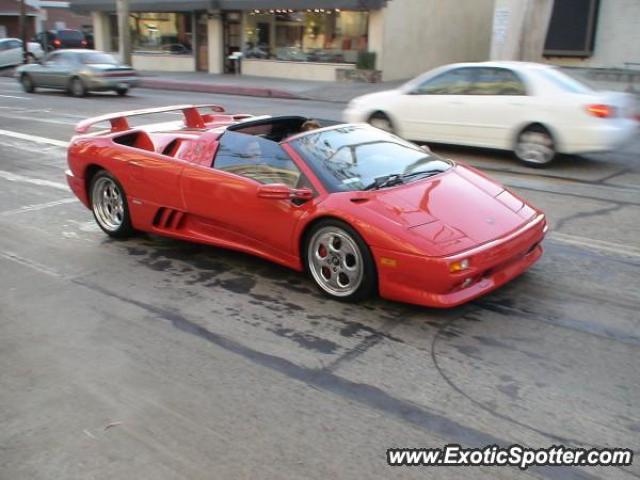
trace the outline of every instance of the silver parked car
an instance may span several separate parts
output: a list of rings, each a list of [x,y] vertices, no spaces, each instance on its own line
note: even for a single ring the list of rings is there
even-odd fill
[[[0,40],[0,67],[19,65],[23,63],[23,44],[21,40],[16,38],[5,38]],[[34,42],[27,42],[27,63],[33,63],[40,60],[44,56],[44,52],[39,44]]]
[[[39,87],[62,89],[74,96],[81,97],[86,95],[90,91],[114,91],[120,95],[126,95],[130,88],[137,86],[139,80],[136,72],[132,67],[119,64],[113,56],[100,51],[81,49],[56,50],[48,55],[40,63],[22,66],[17,69],[15,75],[23,87],[24,91],[30,93]]]

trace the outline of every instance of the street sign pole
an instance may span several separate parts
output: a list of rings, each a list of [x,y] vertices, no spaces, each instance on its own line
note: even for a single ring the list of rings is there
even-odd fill
[[[129,0],[117,0],[116,5],[118,22],[119,42],[119,53],[121,58],[121,62],[126,65],[132,65],[129,20]]]
[[[26,16],[26,6],[25,4],[26,0],[20,0],[20,16],[19,20],[20,38],[22,42],[22,46],[23,54],[22,52],[23,59],[23,63],[27,64],[28,60],[28,46],[27,39]]]

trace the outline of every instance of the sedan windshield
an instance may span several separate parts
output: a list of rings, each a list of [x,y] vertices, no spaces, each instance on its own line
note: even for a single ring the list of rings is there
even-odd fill
[[[420,179],[443,172],[451,168],[452,163],[384,131],[363,125],[350,125],[310,133],[291,141],[291,145],[302,157],[330,192],[366,190],[383,188]]]
[[[105,53],[97,52],[92,52],[88,53],[81,53],[80,58],[81,63],[89,65],[94,64],[96,65],[101,64],[105,64],[116,65],[117,63],[115,59],[110,55]]]

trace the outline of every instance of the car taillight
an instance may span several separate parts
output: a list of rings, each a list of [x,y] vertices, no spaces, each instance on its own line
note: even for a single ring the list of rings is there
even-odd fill
[[[82,40],[81,43],[82,46],[86,46],[87,45],[87,41],[86,40]]]
[[[615,108],[607,105],[601,104],[596,104],[592,105],[587,105],[586,109],[588,113],[599,118],[610,118],[615,116]]]
[[[53,42],[53,44],[57,47],[59,47],[61,45],[61,41],[59,39],[55,39]]]

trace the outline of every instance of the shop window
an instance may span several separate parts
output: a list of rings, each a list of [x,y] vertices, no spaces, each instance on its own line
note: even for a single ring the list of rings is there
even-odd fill
[[[271,12],[254,11],[246,14],[244,54],[246,58],[273,59],[283,61],[341,63],[356,63],[359,51],[366,51],[368,47],[368,12],[315,9],[311,11],[278,10]]]
[[[192,27],[192,15],[183,13],[130,13],[129,22],[131,33],[131,42],[134,53],[158,53],[191,55],[193,42]]]

